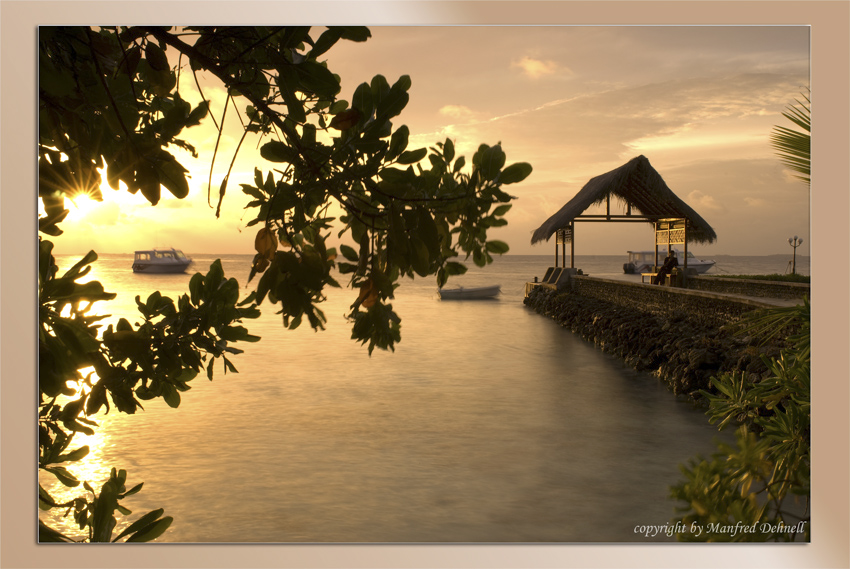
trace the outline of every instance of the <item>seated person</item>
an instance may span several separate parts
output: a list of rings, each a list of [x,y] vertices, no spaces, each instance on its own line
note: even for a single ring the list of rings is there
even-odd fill
[[[671,251],[668,255],[658,273],[654,278],[653,276],[652,284],[662,284],[666,275],[670,274],[673,268],[678,266],[678,260],[674,252]]]

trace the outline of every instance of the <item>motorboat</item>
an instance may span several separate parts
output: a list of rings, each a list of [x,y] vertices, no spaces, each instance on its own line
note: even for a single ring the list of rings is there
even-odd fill
[[[491,299],[499,295],[501,291],[500,285],[491,285],[493,286],[475,287],[462,287],[450,289],[440,289],[439,293],[441,300],[466,300]]]
[[[132,267],[133,271],[137,273],[184,273],[188,266],[192,263],[192,259],[186,256],[182,251],[173,248],[161,249],[156,248],[151,250],[145,250],[135,251],[134,261]]]
[[[623,266],[624,273],[629,274],[639,274],[649,272],[653,272],[653,269],[656,265],[656,254],[652,251],[628,251],[628,260]],[[706,260],[697,258],[691,251],[687,251],[687,269],[693,269],[699,274],[705,273],[717,263],[713,260]],[[683,252],[675,249],[673,251],[677,258],[679,267],[684,267]],[[666,249],[659,249],[658,254],[658,265],[662,264],[667,255]]]

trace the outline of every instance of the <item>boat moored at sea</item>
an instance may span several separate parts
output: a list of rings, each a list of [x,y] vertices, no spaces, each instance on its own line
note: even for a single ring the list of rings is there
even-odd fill
[[[500,285],[492,285],[481,287],[472,287],[468,288],[462,287],[450,289],[440,289],[439,293],[441,300],[469,300],[492,299],[499,295],[501,291]]]
[[[184,272],[192,262],[192,259],[186,256],[182,251],[172,248],[155,249],[135,251],[134,261],[132,267],[133,271],[137,273],[180,273]]]
[[[651,272],[656,265],[656,254],[652,251],[628,251],[628,260],[623,266],[624,273],[629,274],[637,274]],[[713,260],[706,260],[695,257],[693,253],[688,250],[687,257],[687,269],[693,269],[699,274],[705,273],[717,263]],[[673,248],[673,252],[677,258],[679,267],[684,267],[683,252]],[[659,249],[658,254],[658,263],[661,264],[666,257],[668,251]]]

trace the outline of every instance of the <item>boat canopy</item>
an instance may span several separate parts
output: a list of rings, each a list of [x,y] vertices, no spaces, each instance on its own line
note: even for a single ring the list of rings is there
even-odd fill
[[[173,260],[171,259],[183,260],[187,259],[186,255],[180,250],[172,248],[168,249],[141,250],[135,252],[135,259],[144,261],[151,260]]]

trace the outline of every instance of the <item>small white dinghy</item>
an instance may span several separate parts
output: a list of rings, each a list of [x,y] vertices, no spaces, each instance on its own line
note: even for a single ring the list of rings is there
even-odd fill
[[[441,300],[465,300],[492,299],[499,295],[501,291],[500,285],[493,285],[482,287],[472,287],[468,288],[462,287],[451,289],[440,289],[439,293]]]

